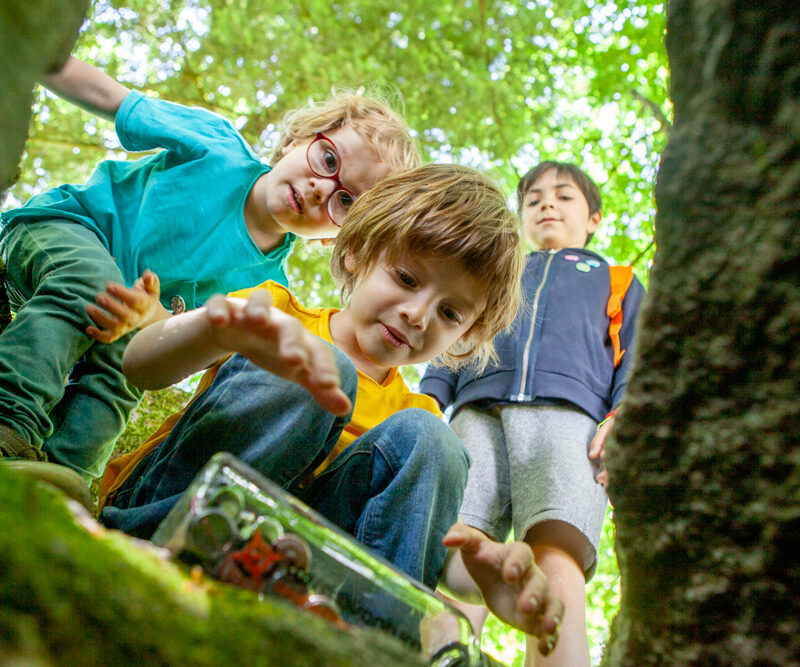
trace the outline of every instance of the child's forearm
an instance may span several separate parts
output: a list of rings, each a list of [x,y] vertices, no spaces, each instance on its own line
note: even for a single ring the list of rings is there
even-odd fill
[[[71,56],[60,71],[54,74],[44,76],[41,83],[55,94],[97,115],[113,121],[122,102],[130,91],[128,88],[94,67]]]
[[[160,389],[171,385],[200,370],[207,368],[228,353],[212,340],[206,307],[204,307],[159,321],[139,331],[128,344],[123,357],[123,372],[132,383],[143,389]]]

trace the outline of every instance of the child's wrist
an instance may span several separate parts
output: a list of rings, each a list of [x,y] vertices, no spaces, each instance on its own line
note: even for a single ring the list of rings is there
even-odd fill
[[[617,408],[614,408],[606,414],[603,420],[599,423],[597,427],[598,429],[605,425],[608,422],[614,418],[617,412]]]

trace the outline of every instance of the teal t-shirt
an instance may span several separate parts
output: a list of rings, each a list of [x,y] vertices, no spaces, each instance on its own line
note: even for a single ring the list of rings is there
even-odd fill
[[[73,220],[94,231],[114,258],[129,286],[149,267],[160,277],[163,304],[169,308],[172,298],[180,295],[188,309],[202,305],[211,295],[250,287],[271,279],[286,286],[285,261],[296,237],[290,233],[279,247],[265,253],[258,248],[247,231],[243,214],[246,197],[256,180],[270,168],[262,163],[228,120],[208,111],[150,98],[134,90],[125,98],[116,116],[116,131],[126,151],[164,150],[133,161],[102,161],[85,185],[64,185],[33,197],[25,206],[2,214],[3,235],[18,222],[58,218]]]

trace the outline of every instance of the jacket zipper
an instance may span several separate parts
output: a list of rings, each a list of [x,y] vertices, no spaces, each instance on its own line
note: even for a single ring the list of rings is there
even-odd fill
[[[530,395],[526,395],[524,391],[527,380],[528,370],[528,363],[532,341],[535,329],[536,320],[541,292],[547,281],[550,266],[554,258],[556,253],[551,253],[547,261],[541,281],[535,293],[532,311],[530,328],[523,355],[522,368],[522,375],[518,394],[511,400],[522,401],[530,400]]]

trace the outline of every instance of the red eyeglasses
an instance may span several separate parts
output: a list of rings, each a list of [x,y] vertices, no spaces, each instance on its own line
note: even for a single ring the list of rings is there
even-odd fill
[[[306,156],[309,167],[314,174],[320,177],[334,180],[337,187],[328,198],[326,207],[328,216],[335,225],[340,226],[350,208],[356,200],[356,196],[344,187],[339,177],[341,165],[341,159],[334,143],[328,138],[318,131],[315,139],[309,144]]]

